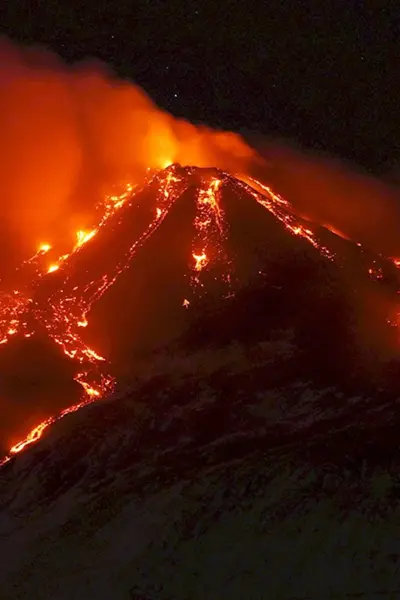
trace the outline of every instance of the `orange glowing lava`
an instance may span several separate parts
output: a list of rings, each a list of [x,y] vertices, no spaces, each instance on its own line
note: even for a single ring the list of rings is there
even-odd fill
[[[196,271],[200,272],[206,265],[208,261],[207,256],[204,251],[202,253],[198,255],[194,253],[192,255],[195,261],[195,265],[194,267]]]
[[[47,269],[47,275],[55,272],[63,263],[63,282],[43,303],[33,300],[21,291],[15,290],[13,294],[1,294],[0,299],[0,344],[4,344],[17,333],[21,333],[26,337],[30,337],[35,331],[28,328],[26,313],[27,309],[37,323],[44,327],[51,339],[60,346],[64,354],[82,365],[82,369],[74,379],[83,387],[84,396],[81,402],[63,411],[57,416],[48,418],[38,425],[21,441],[13,445],[6,457],[0,462],[0,466],[8,462],[10,458],[38,440],[51,424],[86,405],[103,397],[113,389],[115,382],[114,378],[103,370],[107,360],[83,341],[79,332],[88,326],[87,316],[93,303],[100,298],[126,268],[137,251],[160,225],[172,204],[185,188],[182,178],[175,173],[175,168],[171,168],[154,176],[157,181],[158,189],[156,215],[140,237],[133,242],[121,259],[111,270],[105,272],[101,270],[83,283],[75,281],[74,272],[70,270],[70,265],[85,244],[94,238],[123,206],[132,204],[135,194],[133,186],[128,183],[120,197],[107,197],[104,202],[103,213],[99,225],[89,231],[81,230],[76,233],[77,241],[70,253],[60,256],[57,263],[51,264]],[[38,273],[38,281],[46,274]],[[43,244],[40,249],[44,251]]]
[[[329,248],[321,244],[311,229],[301,224],[299,219],[295,217],[288,201],[277,194],[269,187],[252,178],[248,177],[247,180],[249,184],[242,182],[240,185],[256,199],[256,201],[274,215],[278,220],[282,222],[285,227],[291,234],[302,237],[306,240],[324,256],[332,261],[335,257]],[[254,188],[261,190],[257,192]]]
[[[28,445],[33,443],[39,439],[42,435],[44,431],[48,426],[54,422],[55,418],[50,418],[45,421],[41,423],[32,430],[24,440],[19,442],[10,448],[10,454],[16,454],[20,452]]]
[[[58,270],[59,269],[59,265],[57,264],[53,264],[51,265],[50,265],[47,271],[47,273],[52,273]]]
[[[79,230],[76,234],[77,240],[75,247],[75,248],[79,248],[80,247],[91,239],[96,235],[97,231],[93,230],[88,232],[83,230]]]
[[[34,283],[7,293],[0,290],[0,345],[6,344],[10,338],[19,335],[29,337],[35,334],[35,325],[45,329],[50,339],[60,347],[64,354],[79,363],[79,372],[75,379],[82,387],[83,394],[81,402],[64,410],[57,415],[44,420],[29,432],[24,439],[13,445],[8,454],[0,463],[5,464],[10,458],[38,440],[47,428],[58,420],[90,403],[100,399],[113,390],[115,383],[113,376],[108,373],[108,361],[93,348],[89,347],[81,337],[87,327],[91,307],[115,282],[121,274],[130,264],[137,251],[161,225],[175,202],[188,188],[190,170],[184,171],[176,165],[171,165],[166,170],[154,172],[148,169],[148,176],[142,188],[134,187],[132,183],[125,184],[121,193],[107,196],[98,208],[101,215],[96,226],[76,231],[76,242],[70,252],[59,256],[50,266],[42,265],[40,256],[52,250],[51,244],[43,243],[33,257],[23,263],[34,269]],[[219,266],[222,272],[221,280],[231,287],[232,263],[226,253],[227,224],[220,200],[222,187],[232,178],[229,174],[221,172],[219,177],[201,176],[195,199],[194,237],[189,258],[191,290],[199,294],[204,287],[203,279],[212,267]],[[90,264],[90,270],[86,265],[82,272],[76,267],[90,246],[101,244],[103,232],[107,226],[117,235],[121,212],[134,208],[137,194],[148,185],[154,185],[157,190],[155,205],[152,209],[149,223],[112,264],[103,265],[101,260]],[[315,248],[327,259],[333,260],[334,255],[302,221],[294,216],[289,203],[267,186],[251,178],[234,182],[279,220],[291,235],[301,237]],[[48,294],[44,299],[34,293],[46,279],[47,275],[59,270],[59,274],[54,279],[56,283],[60,277],[59,285]],[[379,268],[371,267],[371,276],[380,277]],[[181,305],[187,309],[192,302],[186,297]],[[391,259],[396,266],[400,268],[400,259]],[[109,248],[104,248],[102,252],[107,253]]]
[[[195,290],[202,287],[199,275],[212,261],[215,267],[217,260],[221,266],[223,264],[224,272],[221,278],[227,283],[229,283],[231,274],[231,263],[226,255],[225,248],[225,243],[227,227],[224,214],[220,202],[220,193],[225,179],[225,175],[221,178],[204,178],[197,194],[196,201],[196,215],[194,221],[195,236],[192,247],[192,257],[194,261],[193,269],[194,273],[191,280],[192,286]]]

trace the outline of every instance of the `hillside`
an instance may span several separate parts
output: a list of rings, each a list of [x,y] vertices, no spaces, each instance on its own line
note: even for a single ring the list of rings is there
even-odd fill
[[[398,399],[400,395],[398,351],[398,267],[395,259],[374,255],[360,245],[299,218],[286,201],[260,182],[239,180],[221,171],[175,166],[150,175],[142,187],[115,198],[95,231],[44,275],[42,266],[47,250],[33,260],[17,294],[2,305],[3,364],[16,364],[26,343],[25,361],[42,352],[34,340],[59,348],[61,357],[49,354],[49,374],[61,363],[70,370],[54,377],[82,387],[85,394],[69,405],[65,397],[43,407],[46,419],[6,455],[0,470],[0,587],[2,599],[68,600],[74,597],[159,600],[240,598],[278,600],[293,598],[397,597],[398,572],[399,540],[394,533],[398,519]],[[10,313],[16,333],[10,333]]]

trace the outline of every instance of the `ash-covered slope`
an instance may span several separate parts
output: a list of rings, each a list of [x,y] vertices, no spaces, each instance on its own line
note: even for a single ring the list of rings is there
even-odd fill
[[[78,350],[94,347],[123,362],[114,397],[88,405],[46,428],[41,439],[0,468],[0,584],[3,599],[137,598],[156,599],[284,598],[294,596],[326,597],[328,592],[344,594],[387,589],[396,583],[394,524],[398,519],[397,497],[399,368],[394,349],[398,330],[387,323],[397,311],[397,269],[392,260],[371,256],[356,244],[297,219],[283,199],[266,189],[258,190],[215,170],[183,169],[175,166],[160,174],[134,199],[144,206],[143,221],[135,220],[134,203],[128,204],[54,276],[37,287],[33,318],[56,325],[55,335],[64,334],[59,314],[81,319],[83,314],[94,327]],[[322,571],[321,546],[334,572],[325,571],[322,584],[314,574]],[[378,513],[388,525],[384,533],[371,519]],[[369,528],[371,538],[353,542],[358,532]],[[74,324],[62,341],[76,342]],[[354,571],[363,572],[359,582],[353,578]],[[106,287],[117,272],[116,284]]]

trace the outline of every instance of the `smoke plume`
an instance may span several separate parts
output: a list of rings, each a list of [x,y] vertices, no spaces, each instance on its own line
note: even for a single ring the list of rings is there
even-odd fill
[[[2,195],[0,206],[1,251],[17,261],[33,252],[38,244],[72,236],[76,230],[88,226],[96,203],[114,184],[139,181],[147,168],[158,168],[174,162],[221,168],[236,173],[256,173],[259,178],[272,185],[295,206],[300,214],[386,254],[400,254],[397,227],[399,212],[398,189],[337,160],[312,154],[275,141],[255,143],[259,154],[237,134],[217,131],[176,118],[156,106],[143,90],[130,81],[118,79],[106,65],[90,59],[69,67],[56,55],[42,48],[17,46],[5,38],[0,38],[0,129],[2,136],[0,155],[0,172]]]
[[[147,168],[158,168],[176,161],[203,166],[216,166],[231,170],[243,169],[253,156],[253,151],[235,134],[214,131],[176,119],[156,106],[144,91],[129,81],[120,80],[102,63],[92,60],[69,66],[53,53],[40,48],[18,47],[3,37],[0,41],[0,128],[2,139],[0,154],[0,177],[2,193],[0,219],[2,250],[18,260],[35,250],[39,243],[72,234],[75,230],[86,226],[96,202],[117,183],[140,178]]]

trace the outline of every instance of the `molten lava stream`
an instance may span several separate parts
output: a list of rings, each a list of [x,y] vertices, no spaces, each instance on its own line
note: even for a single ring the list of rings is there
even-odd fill
[[[47,428],[68,414],[76,411],[86,405],[102,398],[113,390],[115,383],[114,378],[103,370],[105,359],[84,343],[80,334],[81,328],[88,325],[87,316],[92,305],[114,284],[118,277],[129,265],[136,252],[159,227],[173,204],[186,188],[182,177],[176,173],[176,169],[173,165],[164,171],[156,174],[153,178],[158,183],[157,206],[152,220],[140,237],[131,244],[124,256],[110,271],[104,273],[96,279],[85,281],[83,285],[75,285],[67,292],[70,283],[69,260],[94,238],[128,199],[132,199],[133,186],[128,186],[122,196],[108,197],[104,204],[104,213],[98,226],[88,232],[82,230],[77,232],[77,241],[71,253],[63,255],[47,269],[48,277],[62,265],[64,274],[62,282],[55,292],[41,301],[33,301],[16,291],[0,304],[0,343],[6,343],[10,337],[21,330],[27,335],[34,333],[26,329],[25,313],[29,308],[36,322],[42,325],[51,339],[60,346],[65,355],[81,363],[82,369],[74,379],[83,387],[84,395],[82,401],[43,421],[33,428],[24,439],[13,445],[8,454],[0,463],[0,467],[8,462],[12,457],[40,439]],[[34,260],[50,249],[50,245],[44,245],[30,260]]]
[[[252,178],[248,177],[247,180],[250,183],[240,182],[240,186],[254,197],[258,203],[275,216],[291,234],[302,237],[306,240],[326,258],[330,260],[334,260],[335,256],[330,249],[320,243],[311,229],[302,225],[299,219],[294,216],[290,203],[277,194],[273,192],[271,188]],[[254,186],[262,191],[255,191]]]
[[[92,306],[115,282],[121,273],[126,270],[137,251],[158,228],[179,196],[187,189],[189,172],[181,172],[174,164],[165,170],[155,174],[149,182],[158,186],[155,212],[148,226],[130,245],[118,261],[91,275],[85,268],[77,280],[74,275],[76,263],[71,260],[105,229],[121,206],[131,206],[137,190],[128,185],[121,196],[111,196],[106,198],[103,205],[103,212],[98,225],[90,230],[78,230],[76,243],[70,253],[59,256],[58,260],[47,265],[46,273],[40,272],[37,278],[52,277],[53,272],[58,271],[59,282],[56,289],[43,297],[32,297],[24,290],[15,290],[13,294],[3,294],[0,305],[0,343],[4,344],[17,332],[30,337],[35,330],[28,327],[27,313],[47,331],[48,336],[62,349],[65,355],[79,363],[81,367],[75,379],[83,388],[82,401],[39,423],[25,438],[13,446],[0,465],[9,461],[11,457],[37,441],[48,427],[68,414],[103,397],[113,389],[115,382],[112,376],[104,371],[106,360],[82,340],[81,332],[88,324],[87,316]],[[227,173],[219,177],[202,176],[196,199],[195,232],[192,246],[191,285],[194,291],[202,288],[201,275],[210,265],[220,264],[224,270],[222,280],[229,285],[231,264],[227,258],[225,248],[227,225],[220,201],[222,185],[231,178]],[[260,204],[277,218],[292,235],[303,237],[326,257],[332,259],[333,255],[327,248],[321,245],[311,229],[305,227],[291,212],[289,203],[276,194],[268,187],[251,179],[249,184],[242,182],[238,184]],[[33,257],[25,262],[34,264],[36,269],[45,255],[50,251],[50,244],[43,244]],[[185,308],[190,307],[190,302],[186,297],[182,302]],[[118,235],[118,229],[113,234]]]
[[[195,291],[199,288],[203,287],[200,277],[201,272],[211,263],[212,257],[229,270],[223,275],[222,279],[226,282],[230,282],[230,269],[231,263],[227,259],[225,248],[227,226],[224,213],[221,206],[221,190],[226,178],[224,174],[221,178],[212,177],[211,180],[207,177],[203,177],[196,198],[196,215],[194,219],[194,224],[195,234],[192,246],[193,272],[191,279],[191,284]],[[187,308],[190,304],[186,299],[183,304]]]

